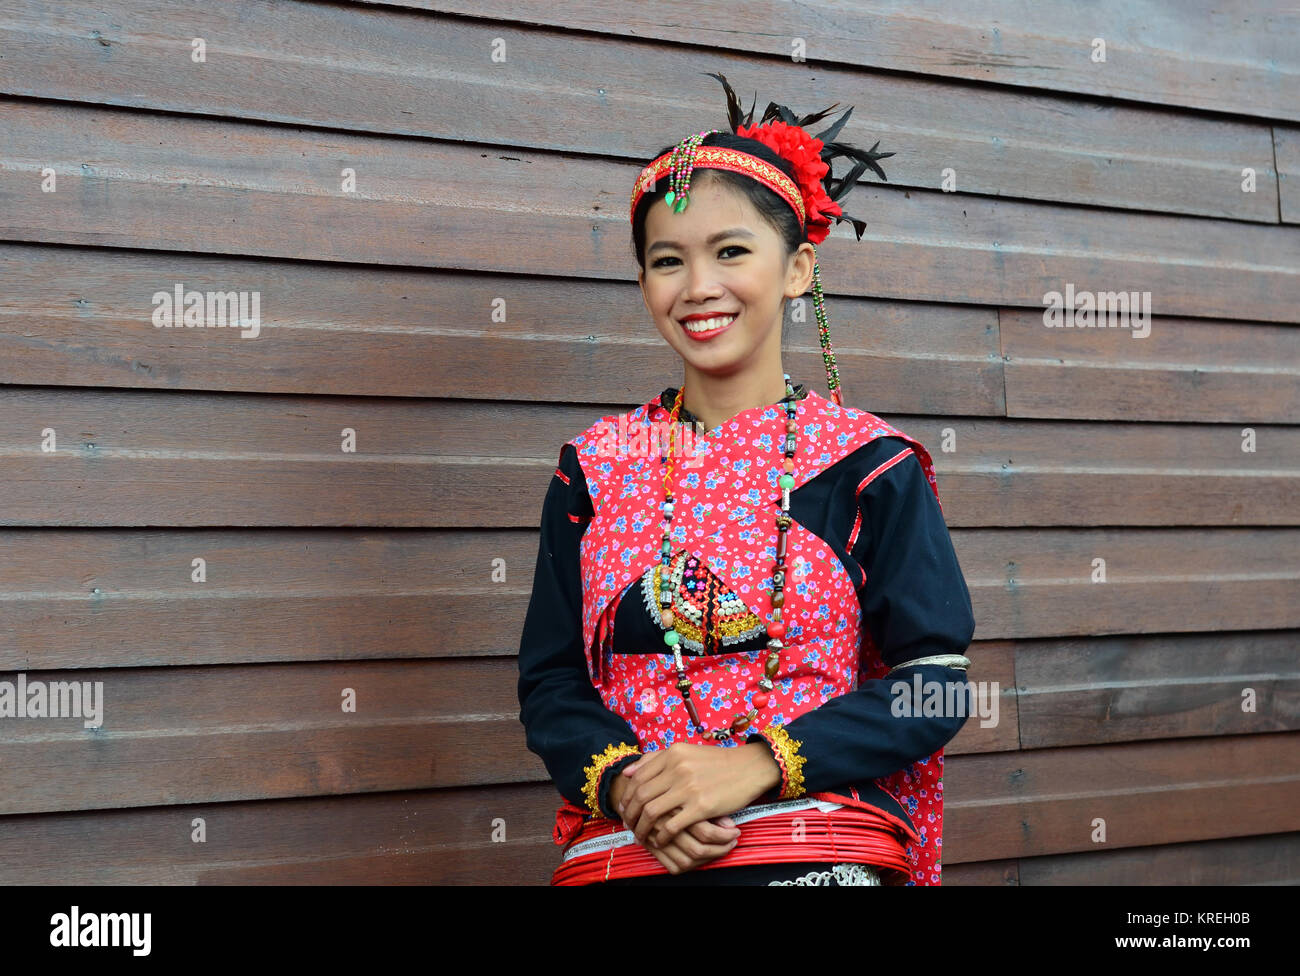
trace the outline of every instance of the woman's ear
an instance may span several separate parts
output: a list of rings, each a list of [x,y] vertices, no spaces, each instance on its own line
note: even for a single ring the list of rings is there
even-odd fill
[[[787,298],[795,298],[805,294],[812,285],[813,279],[813,270],[816,259],[815,251],[810,243],[804,242],[791,256],[785,294]]]

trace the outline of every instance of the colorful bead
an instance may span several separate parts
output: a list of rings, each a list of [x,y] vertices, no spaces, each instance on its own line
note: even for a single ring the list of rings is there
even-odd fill
[[[677,685],[693,725],[704,738],[724,742],[750,728],[757,719],[758,711],[770,703],[773,677],[778,673],[786,628],[780,617],[784,602],[784,565],[787,549],[787,533],[793,522],[789,514],[789,492],[794,486],[794,462],[797,406],[793,400],[795,391],[788,374],[784,374],[786,385],[787,438],[779,483],[783,492],[781,511],[774,517],[778,533],[778,547],[772,575],[773,587],[770,597],[772,620],[767,626],[769,652],[758,689],[751,700],[754,707],[747,714],[736,714],[728,728],[706,730],[701,723],[692,695],[692,683],[685,671],[679,644],[681,637],[675,626],[678,616],[669,609],[662,610],[661,620],[666,628],[665,643],[672,648],[678,678]],[[718,594],[710,585],[710,575],[694,556],[689,556],[672,571],[671,542],[666,530],[663,541],[659,592],[661,605],[667,608],[673,606],[669,572],[679,573],[686,589],[705,599],[712,597],[723,614],[749,614],[747,605],[732,593]],[[666,524],[671,518],[673,507],[671,481],[673,470],[673,443],[684,396],[684,383],[670,412],[668,449],[663,459],[665,500],[663,508]],[[713,647],[720,639],[699,629],[699,640]],[[683,206],[687,203],[686,181],[675,184]],[[653,586],[648,583],[644,595],[652,609]],[[674,179],[682,176],[674,158]],[[685,147],[688,173],[691,147]],[[689,629],[695,625],[687,621],[682,624]],[[690,614],[690,601],[684,604]]]

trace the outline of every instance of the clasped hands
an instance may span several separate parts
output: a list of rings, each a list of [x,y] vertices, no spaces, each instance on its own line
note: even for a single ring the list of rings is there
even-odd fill
[[[733,848],[741,833],[728,816],[781,783],[781,770],[765,743],[754,742],[733,748],[681,743],[645,755],[621,769],[610,789],[610,802],[637,839],[674,875],[724,856]]]

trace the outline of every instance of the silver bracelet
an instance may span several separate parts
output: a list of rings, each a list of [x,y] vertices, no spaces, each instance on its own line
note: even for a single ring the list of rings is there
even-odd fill
[[[922,657],[901,663],[891,668],[888,673],[892,674],[896,670],[910,666],[934,664],[964,670],[970,667],[970,660],[963,655],[955,654],[943,654]]]

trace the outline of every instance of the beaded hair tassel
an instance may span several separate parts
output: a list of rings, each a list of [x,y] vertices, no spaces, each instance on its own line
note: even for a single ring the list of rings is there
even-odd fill
[[[675,146],[671,164],[670,186],[664,197],[665,203],[676,213],[684,212],[689,203],[689,190],[698,148],[706,137],[722,130],[710,129],[688,136]],[[818,332],[831,398],[838,405],[843,406],[842,390],[831,342],[818,261],[816,257],[816,246],[812,244],[814,251],[813,286],[813,302],[818,325]]]

